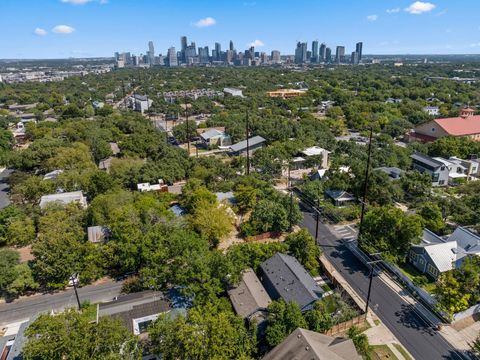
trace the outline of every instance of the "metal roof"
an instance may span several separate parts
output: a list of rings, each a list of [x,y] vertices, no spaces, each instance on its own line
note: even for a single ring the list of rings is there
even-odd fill
[[[263,262],[260,266],[264,276],[264,283],[267,290],[271,290],[265,281],[267,277],[270,284],[281,298],[286,302],[294,302],[298,304],[301,309],[303,309],[315,301],[321,299],[324,293],[323,289],[319,287],[311,276],[299,262],[296,258],[282,253],[276,253],[275,255]],[[278,298],[275,293],[270,293],[272,298]]]
[[[442,162],[438,161],[427,155],[416,152],[415,153],[411,155],[411,158],[427,165],[431,167],[436,168],[443,166],[445,165]]]
[[[233,152],[237,152],[242,151],[247,149],[247,141],[243,140],[231,146],[230,149]],[[255,146],[263,143],[267,141],[263,137],[259,136],[255,136],[250,138],[249,139],[249,147]]]
[[[212,138],[223,136],[226,134],[216,129],[211,129],[199,135],[206,141],[210,140]]]

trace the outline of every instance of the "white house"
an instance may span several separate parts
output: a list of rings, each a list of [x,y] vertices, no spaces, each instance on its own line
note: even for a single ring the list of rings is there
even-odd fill
[[[427,106],[423,108],[423,111],[432,116],[438,116],[440,112],[440,111],[439,107],[435,106]]]
[[[309,158],[316,156],[321,156],[321,160],[318,166],[321,169],[328,169],[329,167],[329,155],[331,152],[322,148],[317,146],[312,146],[314,147],[305,148],[302,152],[301,150],[302,155],[308,159]]]
[[[244,96],[241,89],[233,88],[224,88],[223,91],[226,96],[242,97],[243,98]]]
[[[39,204],[40,208],[44,209],[46,205],[50,203],[59,203],[65,205],[71,203],[77,203],[81,205],[81,207],[86,208],[87,206],[87,200],[82,191],[76,191],[72,192],[68,192],[64,193],[52,194],[42,196]]]
[[[130,105],[133,110],[143,113],[149,109],[152,105],[153,101],[147,98],[147,96],[146,96],[135,94],[136,95],[129,97]]]

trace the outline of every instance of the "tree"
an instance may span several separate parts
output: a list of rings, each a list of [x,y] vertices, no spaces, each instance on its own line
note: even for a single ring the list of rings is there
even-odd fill
[[[358,327],[354,326],[352,326],[348,331],[347,333],[348,337],[352,340],[358,353],[364,357],[366,359],[371,359],[370,354],[370,346],[367,335],[361,332],[361,331]]]
[[[384,255],[390,256],[395,261],[403,261],[412,243],[418,243],[423,229],[423,220],[419,215],[413,214],[413,215],[405,213],[401,210],[392,206],[386,206],[372,209],[366,213],[363,225],[363,232],[359,241],[360,246],[370,252],[384,252]]]
[[[432,185],[432,181],[431,177],[426,173],[421,173],[417,171],[410,171],[405,174],[401,177],[400,182],[401,186],[405,193],[406,197],[413,199],[420,202],[429,194]]]
[[[302,229],[294,234],[289,234],[285,240],[285,242],[288,246],[290,255],[294,256],[306,269],[310,274],[314,276],[318,275],[318,258],[321,252],[319,248],[316,244],[315,240],[310,234],[307,229]]]
[[[330,329],[334,324],[331,314],[327,312],[325,308],[322,305],[320,301],[316,301],[313,308],[305,313],[305,319],[308,324],[308,328],[313,331],[319,332],[323,333]]]
[[[196,127],[196,122],[192,120],[188,120],[188,134],[187,131],[187,122],[185,121],[182,123],[178,125],[173,128],[173,134],[178,141],[182,143],[186,143],[188,139],[191,139],[198,134],[196,134],[197,125]]]
[[[75,204],[71,204],[64,207],[53,204],[46,208],[44,215],[40,219],[38,237],[32,246],[32,252],[35,257],[33,264],[33,268],[35,277],[41,284],[51,288],[63,288],[72,274],[81,272],[84,266],[83,262],[89,248],[85,246],[84,237],[84,211]]]
[[[438,285],[435,290],[438,302],[441,308],[446,311],[450,314],[453,314],[459,311],[462,311],[468,308],[471,294],[462,292],[461,284],[455,276],[454,271],[448,271],[441,274],[438,280]]]
[[[280,203],[270,200],[265,199],[258,201],[251,215],[250,222],[257,233],[264,232],[273,231],[280,232],[285,231],[289,228],[288,214],[287,210]]]
[[[234,220],[231,209],[227,206],[223,204],[218,204],[212,205],[208,202],[197,203],[189,219],[194,229],[199,233],[201,237],[207,240],[212,244],[216,246],[224,236],[228,235],[233,229],[233,224]]]
[[[417,214],[423,218],[424,222],[426,228],[432,231],[437,234],[441,234],[444,230],[446,225],[443,219],[442,212],[440,208],[436,203],[426,202],[421,205],[417,212]]]
[[[21,263],[14,267],[15,276],[15,280],[10,283],[7,288],[7,293],[12,296],[17,296],[21,294],[28,292],[26,291],[36,290],[39,288],[39,284],[34,279],[32,271],[30,267],[27,263]]]
[[[305,328],[307,327],[307,323],[303,316],[299,306],[294,302],[285,303],[282,299],[278,301],[274,301],[268,306],[269,314],[267,320],[266,337],[266,341],[269,346],[273,347],[279,344],[291,333],[298,327]]]
[[[93,321],[86,315],[69,308],[66,311],[57,315],[40,315],[27,329],[25,333],[28,339],[23,349],[23,357],[27,360],[86,359],[94,359],[129,360],[142,358],[142,347],[138,340],[119,320],[108,317],[101,317],[97,323]]]
[[[207,360],[212,359],[251,359],[255,349],[255,342],[254,331],[249,331],[245,328],[243,320],[232,312],[230,305],[223,299],[190,309],[185,317],[181,315],[174,317],[168,314],[162,315],[150,326],[149,335],[155,353],[162,354],[164,360],[187,359]]]
[[[17,275],[15,268],[19,261],[19,255],[17,251],[10,249],[0,249],[0,291],[5,292],[12,282],[16,279]]]
[[[240,211],[243,213],[252,209],[256,205],[258,192],[257,189],[252,186],[241,184],[239,184],[235,189],[234,193],[236,201],[237,207],[238,205]]]
[[[473,344],[472,345],[472,349],[477,356],[480,355],[480,335],[478,338],[477,336],[476,342],[475,340]]]

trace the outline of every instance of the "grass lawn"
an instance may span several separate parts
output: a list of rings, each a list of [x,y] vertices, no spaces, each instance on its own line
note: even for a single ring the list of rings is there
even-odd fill
[[[403,347],[402,345],[396,343],[392,345],[399,351],[406,360],[413,360],[406,351]]]
[[[431,294],[435,291],[436,287],[436,284],[434,280],[426,275],[420,273],[415,267],[408,263],[400,263],[402,264],[397,264],[398,268],[407,276],[408,276],[413,282],[416,277],[425,276],[428,280],[429,281],[425,284],[419,286]]]
[[[371,356],[373,360],[398,360],[398,359],[394,354],[388,347],[387,345],[374,345],[372,346],[371,347]]]

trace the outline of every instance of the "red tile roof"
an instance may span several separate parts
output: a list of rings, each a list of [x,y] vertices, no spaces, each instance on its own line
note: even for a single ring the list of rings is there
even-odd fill
[[[469,135],[480,134],[480,115],[474,115],[466,117],[459,117],[438,119],[432,120],[450,135],[455,136],[464,136]]]

